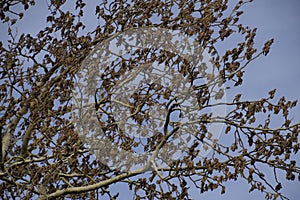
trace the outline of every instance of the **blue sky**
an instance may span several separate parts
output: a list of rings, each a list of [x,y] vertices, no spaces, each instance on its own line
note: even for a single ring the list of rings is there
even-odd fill
[[[295,122],[300,122],[300,108],[299,104],[300,96],[300,48],[300,0],[254,0],[253,2],[245,6],[243,10],[245,11],[241,18],[241,22],[243,22],[251,27],[258,27],[256,41],[257,45],[262,45],[267,40],[271,38],[275,39],[270,52],[266,57],[262,57],[257,60],[248,66],[244,75],[243,85],[227,93],[228,97],[232,96],[237,93],[242,93],[243,99],[259,99],[264,96],[267,96],[268,91],[276,88],[278,97],[284,96],[289,100],[294,100],[298,99],[298,105],[291,113],[291,117],[294,117]],[[210,192],[203,194],[195,199],[215,199],[230,200],[241,199],[245,200],[260,199],[264,199],[264,195],[259,192],[248,193],[249,187],[245,181],[229,182],[225,195],[219,195],[219,191]],[[283,181],[283,191],[291,200],[295,200],[299,199],[300,193],[300,182]],[[284,175],[280,178],[284,181]]]
[[[256,41],[257,45],[262,46],[265,41],[271,38],[276,39],[267,57],[262,57],[249,65],[244,76],[244,81],[242,86],[227,93],[228,98],[232,97],[237,93],[242,93],[245,99],[258,99],[267,95],[270,90],[277,88],[277,93],[278,97],[284,96],[289,100],[300,100],[300,69],[299,65],[300,61],[300,52],[299,48],[300,44],[300,0],[253,0],[255,1],[245,6],[243,10],[245,11],[241,18],[242,22],[252,27],[258,27]],[[248,193],[249,187],[245,181],[239,181],[226,183],[227,189],[226,194],[221,196],[219,190],[202,194],[199,197],[197,192],[193,193],[194,199],[217,199],[232,200],[244,198],[242,200],[264,199],[264,195],[258,192]],[[25,20],[30,19],[31,20],[18,25],[18,33],[25,32],[36,33],[40,27],[44,27],[45,20],[42,15],[39,9],[32,9],[33,12],[25,16]],[[292,200],[298,199],[300,195],[300,181],[291,182],[283,181],[283,192]],[[300,121],[300,103],[291,114],[295,121]],[[0,36],[2,41],[7,38],[5,35],[6,27],[0,24]],[[46,1],[42,0],[37,6],[45,6]]]

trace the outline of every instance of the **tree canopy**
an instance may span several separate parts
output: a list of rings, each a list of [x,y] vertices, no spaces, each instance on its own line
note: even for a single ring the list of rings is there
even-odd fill
[[[252,61],[269,53],[273,39],[266,41],[259,50],[255,45],[256,29],[240,23],[243,6],[253,0],[241,0],[234,4],[226,0],[188,0],[147,1],[105,0],[97,4],[82,0],[70,1],[49,0],[44,27],[35,35],[23,32],[16,27],[35,4],[34,0],[13,0],[0,2],[0,19],[7,27],[8,40],[0,42],[0,134],[1,140],[0,165],[0,196],[4,199],[66,199],[98,199],[105,197],[112,199],[123,199],[109,188],[114,184],[126,184],[136,199],[192,199],[189,192],[193,187],[201,193],[219,189],[222,194],[226,192],[226,181],[244,179],[249,183],[249,191],[257,190],[265,193],[267,199],[288,199],[288,194],[281,194],[282,182],[277,175],[284,173],[287,180],[295,181],[300,179],[299,152],[299,141],[300,123],[292,121],[289,112],[298,103],[281,97],[277,102],[275,88],[258,100],[243,99],[243,94],[236,94],[233,99],[226,98],[226,91],[243,84],[243,76]],[[235,42],[230,49],[223,50],[221,45],[233,37]],[[85,18],[88,7],[93,9],[93,20]],[[266,176],[262,168],[273,169],[273,177]],[[275,116],[283,120],[283,124],[273,123]],[[227,139],[223,144],[219,137]]]

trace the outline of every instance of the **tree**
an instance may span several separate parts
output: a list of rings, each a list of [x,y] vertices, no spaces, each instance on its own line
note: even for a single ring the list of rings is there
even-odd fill
[[[106,195],[111,199],[118,199],[118,193],[112,193],[109,187],[113,184],[126,183],[137,199],[189,199],[189,188],[198,188],[201,193],[220,188],[222,193],[226,191],[225,183],[230,180],[244,179],[249,183],[250,191],[257,190],[265,193],[267,199],[288,199],[281,191],[282,183],[277,178],[278,173],[285,173],[287,180],[300,180],[300,168],[296,158],[299,154],[299,123],[293,123],[289,116],[289,110],[297,105],[297,101],[288,101],[283,97],[275,103],[275,89],[259,100],[243,100],[242,94],[236,94],[234,99],[223,101],[227,90],[241,85],[246,67],[259,57],[268,54],[273,39],[266,42],[260,51],[254,47],[256,29],[239,24],[239,16],[243,14],[242,6],[252,1],[240,1],[231,7],[227,0],[205,1],[137,1],[129,2],[121,0],[101,2],[94,8],[99,24],[90,32],[85,31],[84,14],[88,1],[78,0],[68,4],[64,1],[50,1],[48,8],[47,25],[36,36],[17,32],[15,26],[36,2],[32,0],[1,2],[0,18],[8,27],[9,41],[0,42],[1,84],[0,88],[1,100],[1,152],[0,159],[1,197],[5,199],[20,197],[26,199],[60,199],[67,198],[96,199]],[[220,134],[231,139],[231,144],[225,145],[217,140],[214,125],[218,128],[220,124],[225,127]],[[236,45],[224,52],[219,49],[223,42],[232,37],[239,39]],[[274,169],[274,184],[261,170],[263,166]],[[216,115],[214,108],[226,105],[226,115]],[[275,114],[283,118],[284,122],[276,127],[272,124]],[[119,53],[109,49],[112,43],[124,51]],[[207,66],[204,61],[206,51],[212,67]],[[127,84],[140,77],[145,78],[138,84]],[[144,42],[148,38],[151,46]],[[19,11],[21,6],[25,12]]]

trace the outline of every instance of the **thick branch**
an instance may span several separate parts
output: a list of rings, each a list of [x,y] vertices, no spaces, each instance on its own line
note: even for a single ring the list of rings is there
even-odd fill
[[[120,181],[127,178],[132,177],[145,172],[149,169],[149,163],[143,167],[140,168],[133,171],[121,174],[117,176],[104,181],[101,181],[97,183],[90,185],[78,187],[74,187],[68,188],[62,190],[58,190],[55,192],[47,196],[45,196],[39,197],[39,200],[49,199],[53,199],[60,196],[73,193],[79,193],[91,191],[99,188],[107,186]]]

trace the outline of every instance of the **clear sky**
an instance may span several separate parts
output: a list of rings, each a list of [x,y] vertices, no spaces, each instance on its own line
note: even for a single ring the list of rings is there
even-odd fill
[[[277,93],[278,97],[284,96],[289,100],[294,100],[298,99],[298,105],[291,114],[295,121],[300,122],[300,116],[300,53],[300,0],[254,0],[253,2],[245,6],[243,10],[245,11],[241,18],[242,22],[252,27],[258,27],[256,41],[257,45],[262,45],[267,40],[271,38],[275,39],[270,52],[266,57],[262,57],[248,66],[244,75],[243,85],[237,89],[227,93],[228,98],[236,93],[242,93],[244,99],[259,99],[264,96],[267,96],[267,92],[277,87]],[[219,195],[219,191],[209,192],[201,195],[198,199],[202,199],[209,200],[214,199],[231,200],[244,199],[242,200],[264,199],[264,195],[259,192],[248,193],[249,187],[245,181],[240,182],[230,182],[225,195]],[[283,191],[291,200],[298,200],[300,196],[300,181],[291,182],[289,181],[283,181]],[[284,180],[285,176],[280,176]],[[300,161],[298,157],[298,164]]]
[[[242,93],[245,99],[258,99],[267,95],[270,90],[277,88],[277,96],[284,96],[290,100],[300,100],[300,47],[300,0],[253,0],[255,1],[245,6],[243,10],[245,11],[241,18],[242,22],[252,27],[258,27],[256,40],[257,44],[262,46],[265,41],[271,38],[276,39],[267,57],[262,57],[251,64],[246,70],[244,77],[245,78],[242,86],[230,92],[228,97],[232,97],[237,93]],[[249,187],[245,181],[231,182],[225,184],[227,188],[226,194],[221,196],[219,190],[202,194],[199,197],[197,192],[193,193],[194,199],[217,199],[230,200],[241,199],[245,200],[264,199],[264,195],[258,192],[248,193]],[[32,9],[33,12],[25,16],[26,21],[18,26],[18,33],[24,32],[35,33],[41,26],[44,27],[45,18],[40,16],[44,16],[39,9]],[[300,181],[291,182],[283,181],[283,191],[291,200],[295,200],[299,199],[300,193]],[[290,115],[294,117],[295,122],[300,120],[300,101],[299,104]],[[0,25],[0,38],[2,42],[5,38],[6,26]],[[45,0],[40,0],[37,6],[45,6]]]

